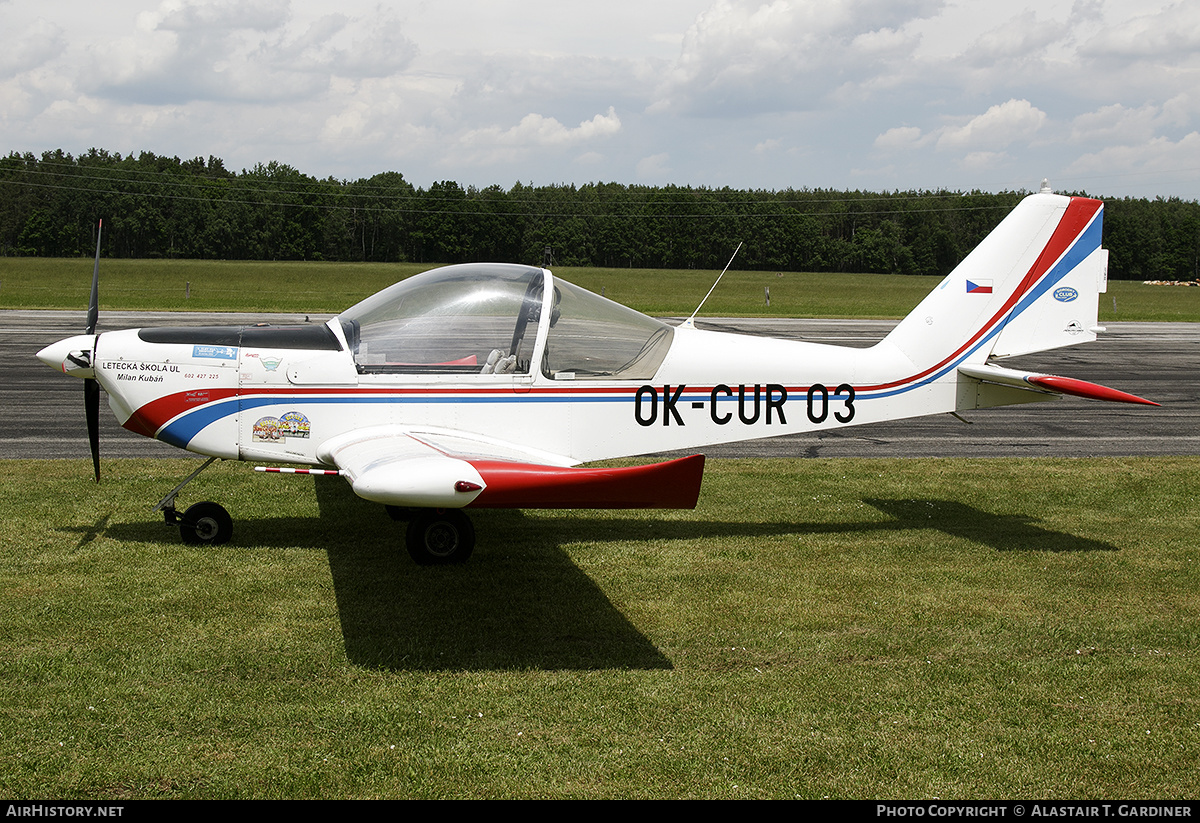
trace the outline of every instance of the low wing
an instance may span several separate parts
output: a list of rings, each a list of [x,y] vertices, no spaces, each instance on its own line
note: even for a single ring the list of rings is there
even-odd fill
[[[376,502],[404,507],[433,508],[694,508],[698,498],[704,460],[700,455],[644,466],[605,468],[572,468],[570,459],[510,444],[474,438],[460,433],[384,426],[353,432],[323,443],[318,457],[337,468],[360,497]]]

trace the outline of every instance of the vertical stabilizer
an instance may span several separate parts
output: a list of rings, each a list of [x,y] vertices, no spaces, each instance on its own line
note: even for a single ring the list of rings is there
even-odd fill
[[[1102,205],[1100,201],[1043,192],[1026,197],[942,283],[880,343],[900,350],[919,370],[986,362],[989,356],[1004,357],[1095,340],[1098,295],[1106,285],[1107,252],[1101,249]]]

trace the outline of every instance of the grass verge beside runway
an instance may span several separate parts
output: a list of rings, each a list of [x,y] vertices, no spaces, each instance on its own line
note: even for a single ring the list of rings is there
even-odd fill
[[[101,310],[140,310],[335,313],[407,276],[432,268],[435,264],[379,264],[233,261],[101,260]],[[887,275],[754,272],[730,271],[703,307],[703,317],[742,316],[877,318],[902,318],[941,281],[936,277]],[[572,282],[654,316],[688,316],[695,310],[719,274],[715,271],[583,268],[557,267],[554,272]],[[92,260],[76,259],[0,258],[0,309],[85,309],[89,298]],[[1200,288],[1113,281],[1099,302],[1100,321],[1200,321]]]
[[[0,795],[12,798],[273,797],[860,797],[1193,798],[1200,793],[1200,553],[1200,458],[1094,460],[712,460],[697,510],[682,512],[478,512],[476,554],[464,568],[427,569],[410,564],[398,526],[336,478],[264,477],[239,464],[217,464],[187,488],[182,504],[210,498],[226,504],[236,520],[232,545],[188,548],[147,509],[197,464],[191,460],[109,461],[97,487],[86,461],[0,461]]]

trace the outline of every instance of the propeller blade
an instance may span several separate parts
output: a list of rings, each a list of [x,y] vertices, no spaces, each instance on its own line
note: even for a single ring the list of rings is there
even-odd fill
[[[86,378],[84,382],[85,411],[89,441],[96,483],[100,482],[99,453],[99,407],[100,387],[98,381],[94,378]]]
[[[99,407],[100,387],[98,382],[94,377],[84,379],[85,414],[96,483],[100,482],[99,453]],[[86,334],[95,334],[98,318],[98,273],[100,257],[102,228],[102,220],[100,220],[97,229],[95,261],[87,317]],[[95,344],[94,339],[90,358],[94,367]]]
[[[102,220],[98,222],[95,259],[92,283],[87,318],[86,334],[95,334],[98,317],[98,271],[100,255],[102,227]]]

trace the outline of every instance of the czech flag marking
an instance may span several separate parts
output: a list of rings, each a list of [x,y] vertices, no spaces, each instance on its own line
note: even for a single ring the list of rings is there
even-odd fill
[[[981,280],[977,282],[966,280],[966,292],[969,294],[991,294],[993,291],[991,280]]]

